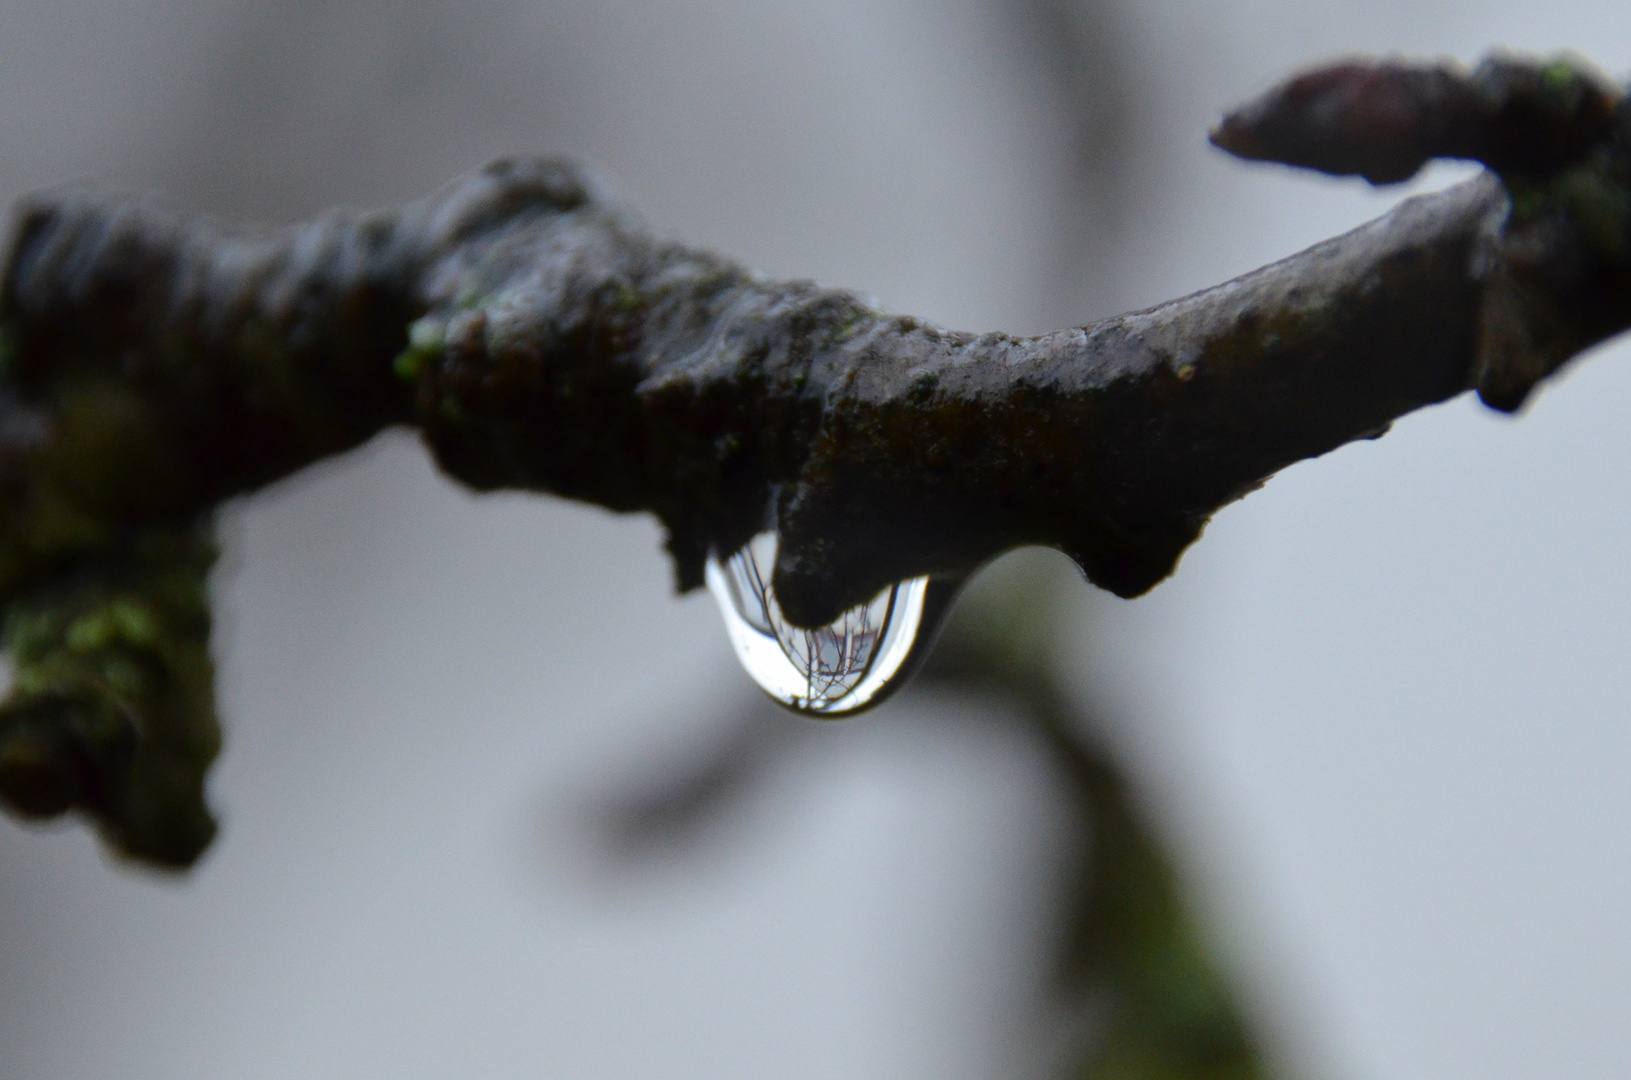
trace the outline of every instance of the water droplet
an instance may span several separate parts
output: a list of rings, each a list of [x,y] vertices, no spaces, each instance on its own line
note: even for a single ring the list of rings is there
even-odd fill
[[[925,602],[931,590],[930,578],[920,576],[883,589],[869,602],[850,608],[828,625],[814,629],[797,628],[785,620],[770,584],[777,548],[777,534],[765,531],[723,562],[710,557],[706,569],[706,581],[720,608],[731,642],[743,667],[771,697],[798,711],[830,717],[852,713],[882,699],[906,670],[926,623]]]

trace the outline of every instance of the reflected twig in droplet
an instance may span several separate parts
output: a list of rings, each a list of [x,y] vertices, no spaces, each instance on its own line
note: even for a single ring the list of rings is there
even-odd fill
[[[911,674],[929,641],[919,641],[925,627],[930,637],[938,630],[938,614],[944,605],[928,601],[945,593],[922,577],[891,584],[869,600],[841,612],[835,620],[821,627],[796,627],[785,618],[772,585],[770,569],[775,563],[778,535],[769,531],[760,533],[728,557],[710,556],[705,573],[739,662],[759,686],[776,701],[798,712],[832,718],[853,714],[882,702]]]

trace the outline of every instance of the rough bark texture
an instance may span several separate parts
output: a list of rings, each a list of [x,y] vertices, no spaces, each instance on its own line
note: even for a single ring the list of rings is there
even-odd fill
[[[1383,431],[1392,418],[1474,386],[1495,407],[1515,409],[1542,376],[1631,321],[1631,119],[1621,93],[1577,65],[1503,60],[1499,108],[1470,114],[1441,74],[1408,78],[1350,63],[1301,81],[1345,88],[1334,110],[1327,95],[1279,91],[1224,122],[1219,143],[1323,168],[1394,177],[1403,144],[1417,157],[1487,150],[1494,171],[1244,277],[1146,311],[1035,337],[952,332],[874,309],[853,293],[765,280],[724,258],[655,239],[569,163],[502,160],[401,212],[334,216],[284,233],[246,234],[174,219],[141,203],[41,195],[22,206],[0,298],[0,593],[19,682],[0,718],[0,796],[26,815],[88,810],[117,849],[164,864],[187,865],[210,838],[202,778],[216,745],[202,588],[211,508],[399,424],[417,425],[445,471],[475,488],[525,488],[661,516],[682,589],[698,585],[709,552],[727,553],[765,527],[782,537],[774,585],[791,620],[818,625],[892,581],[925,573],[956,578],[1009,547],[1036,543],[1064,549],[1097,584],[1131,597],[1163,579],[1212,513],[1290,463]],[[1402,117],[1367,157],[1379,101]],[[1439,138],[1475,121],[1478,138]]]

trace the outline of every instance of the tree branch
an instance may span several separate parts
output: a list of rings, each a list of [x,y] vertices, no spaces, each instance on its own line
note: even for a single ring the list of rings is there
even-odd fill
[[[1510,410],[1567,358],[1631,323],[1631,125],[1623,94],[1583,69],[1508,60],[1507,97],[1476,139],[1395,138],[1378,152],[1397,173],[1400,142],[1429,155],[1499,147],[1498,172],[1402,205],[1379,220],[1239,279],[1146,311],[1035,337],[951,332],[876,310],[853,293],[765,280],[723,258],[655,238],[571,164],[503,160],[400,212],[331,217],[281,234],[250,234],[176,220],[144,204],[47,194],[23,204],[0,300],[5,365],[0,415],[0,599],[11,612],[57,612],[56,636],[7,629],[20,680],[0,720],[0,796],[26,814],[88,809],[122,850],[177,865],[197,857],[209,830],[166,829],[164,815],[203,821],[202,775],[215,744],[164,733],[214,731],[208,669],[176,658],[202,655],[208,625],[150,602],[150,642],[72,630],[154,573],[201,583],[211,509],[398,424],[418,425],[444,471],[477,489],[528,488],[661,517],[682,590],[698,586],[708,553],[726,554],[766,527],[781,535],[774,585],[789,619],[813,626],[906,576],[960,576],[1015,545],[1043,544],[1067,551],[1097,584],[1131,597],[1162,580],[1214,511],[1290,463],[1381,432],[1394,417],[1476,386],[1487,402]],[[1215,139],[1268,156],[1378,175],[1363,152],[1312,161],[1303,144],[1364,146],[1374,127],[1366,93],[1418,94],[1417,127],[1456,130],[1435,113],[1445,79],[1393,77],[1399,65],[1344,65],[1318,85],[1348,87],[1340,109],[1319,95],[1279,92],[1225,122]],[[135,655],[147,668],[148,690],[123,690],[108,666]],[[1499,137],[1503,115],[1534,130],[1536,114],[1568,137]],[[167,795],[135,763],[161,746]],[[78,682],[52,675],[49,660],[79,656]],[[137,806],[165,806],[151,827],[133,828]]]

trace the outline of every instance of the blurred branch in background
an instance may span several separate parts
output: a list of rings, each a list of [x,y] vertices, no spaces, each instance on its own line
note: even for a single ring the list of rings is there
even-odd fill
[[[1076,851],[1068,858],[1062,886],[1058,986],[1096,1020],[1077,1049],[1078,1075],[1103,1080],[1242,1080],[1263,1075],[1258,1049],[1185,901],[1182,880],[1107,742],[1108,727],[1068,693],[1061,680],[1061,643],[1071,638],[1061,623],[1063,590],[1071,584],[1057,561],[1019,563],[1007,573],[995,573],[958,611],[922,676],[926,683],[999,696],[1013,705],[1012,718],[1041,735],[1076,825]]]
[[[1061,647],[1075,637],[1063,620],[1074,579],[1063,560],[1032,555],[1002,560],[969,586],[916,684],[932,702],[941,689],[982,702],[983,722],[1012,725],[1039,744],[1067,815],[1068,832],[1053,881],[1052,924],[1045,932],[1053,1007],[1039,1011],[1060,1025],[1044,1045],[1065,1045],[1047,1073],[1093,1080],[1248,1080],[1266,1075],[1258,1045],[1186,901],[1184,882],[1107,743],[1108,726],[1067,689],[1060,676],[1072,659]],[[616,861],[635,862],[675,849],[685,851],[736,802],[773,779],[784,759],[805,749],[821,734],[813,721],[793,722],[762,701],[753,701],[727,720],[703,756],[643,765],[650,778],[598,807],[597,821],[605,851]]]

